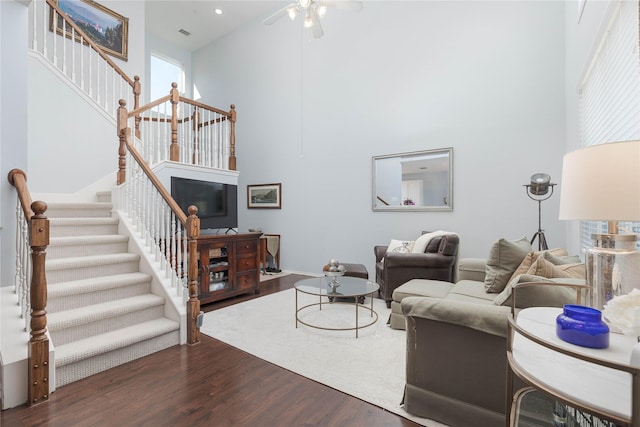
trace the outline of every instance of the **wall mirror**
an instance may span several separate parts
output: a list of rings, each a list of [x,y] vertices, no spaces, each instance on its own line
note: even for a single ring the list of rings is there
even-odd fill
[[[453,207],[452,201],[453,179],[453,149],[449,148],[439,149],[377,156],[373,157],[372,171],[373,175],[373,189],[372,206],[374,211],[451,211]]]

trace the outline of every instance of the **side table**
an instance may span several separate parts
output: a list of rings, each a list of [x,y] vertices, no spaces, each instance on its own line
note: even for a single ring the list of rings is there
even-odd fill
[[[260,239],[259,257],[261,266],[262,273],[265,274],[267,271],[267,255],[272,255],[277,270],[280,270],[280,234],[263,234]]]
[[[555,319],[562,312],[562,308],[534,307],[521,310],[516,317],[512,315],[509,319],[509,332],[507,340],[507,353],[508,365],[506,390],[507,400],[506,405],[507,425],[518,425],[516,417],[522,412],[514,409],[521,402],[520,398],[527,394],[520,391],[516,394],[516,398],[512,400],[514,374],[530,385],[557,400],[574,408],[621,425],[640,427],[640,368],[629,366],[631,351],[637,340],[633,337],[611,333],[609,349],[594,349],[577,346],[561,340],[555,334]],[[553,419],[553,413],[546,415],[549,419]]]

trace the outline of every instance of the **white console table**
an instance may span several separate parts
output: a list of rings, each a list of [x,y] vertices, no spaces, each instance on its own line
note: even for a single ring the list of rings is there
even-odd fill
[[[514,374],[535,388],[570,406],[622,425],[640,427],[640,369],[628,365],[632,349],[637,338],[614,333],[610,333],[610,346],[606,349],[592,349],[574,345],[559,339],[555,331],[555,319],[563,310],[559,308],[535,307],[522,310],[516,317],[512,316],[509,320],[509,333],[507,344],[508,369],[507,374],[507,425],[517,425],[515,418],[519,411],[513,409],[518,405],[518,398],[514,399],[513,378]]]

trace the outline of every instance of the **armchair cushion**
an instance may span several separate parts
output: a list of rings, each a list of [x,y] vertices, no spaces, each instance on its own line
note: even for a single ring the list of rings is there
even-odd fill
[[[531,250],[531,245],[527,238],[524,237],[516,241],[509,241],[502,238],[493,244],[488,257],[485,279],[485,290],[488,292],[498,293],[502,291],[517,268],[519,267],[523,260]]]
[[[433,232],[428,232],[424,233],[419,237],[415,241],[411,253],[416,253],[435,252],[438,248],[431,248],[429,251],[429,243],[437,237],[454,234],[454,233],[440,230]]]

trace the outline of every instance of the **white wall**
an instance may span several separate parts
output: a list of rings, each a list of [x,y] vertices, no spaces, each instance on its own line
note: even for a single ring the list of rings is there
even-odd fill
[[[281,210],[249,210],[240,205],[240,228],[260,227],[267,233],[282,233],[282,267],[297,271],[317,272],[331,258],[365,264],[373,274],[373,244],[387,244],[390,239],[413,239],[423,230],[447,229],[461,235],[460,256],[486,256],[492,242],[501,237],[514,238],[533,235],[537,229],[537,204],[527,197],[523,186],[534,172],[547,172],[558,182],[565,145],[564,96],[564,2],[388,2],[367,2],[360,13],[330,10],[324,22],[325,37],[315,40],[302,31],[300,21],[283,20],[266,27],[259,20],[193,54],[193,77],[206,103],[220,107],[235,103],[238,111],[237,148],[241,195],[249,184],[283,182],[283,206]],[[444,147],[454,147],[454,212],[423,213],[371,212],[371,156]],[[558,222],[558,195],[543,204],[543,226],[550,246],[565,246],[565,225]]]
[[[28,153],[29,185],[31,192],[42,193],[74,193],[117,169],[118,165],[118,140],[115,128],[115,121],[104,113],[98,106],[91,108],[93,102],[44,64],[34,57],[29,57],[29,83],[28,98],[29,112],[28,133]]]
[[[27,89],[27,59],[25,47],[27,43],[27,16],[28,8],[22,3],[14,1],[0,1],[0,260],[0,286],[12,286],[15,269],[15,224],[16,192],[7,179],[9,171],[14,168],[27,169],[27,106],[25,94]]]

